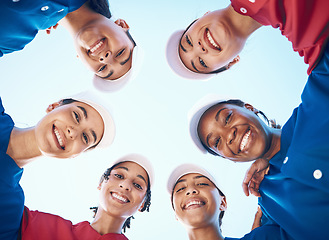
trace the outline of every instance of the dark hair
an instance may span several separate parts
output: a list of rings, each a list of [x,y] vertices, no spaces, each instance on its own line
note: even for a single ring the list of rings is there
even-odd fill
[[[109,4],[108,0],[88,0],[87,3],[89,8],[98,13],[108,18],[111,18],[112,16],[112,15],[109,8]]]
[[[148,179],[148,181],[146,195],[146,200],[145,200],[143,208],[142,207],[141,212],[143,212],[146,210],[148,213],[151,203],[151,197],[150,180],[148,175],[147,173]],[[111,167],[107,169],[106,170],[101,177],[99,183],[100,185],[104,180],[108,180],[111,172],[115,167],[122,163],[123,162],[118,162],[120,163],[115,164]],[[122,228],[125,233],[126,231],[127,230],[125,229],[130,228],[131,223],[130,223],[132,218],[133,220],[134,218],[135,217],[131,216],[127,218]],[[90,207],[91,211],[92,209],[94,213],[94,217],[95,217],[98,209],[98,207]]]
[[[219,73],[229,69],[229,65],[225,65],[227,66],[220,67],[220,68],[205,74],[210,74]],[[181,37],[179,42],[181,42],[181,40],[183,36],[188,30],[198,19],[195,19],[195,20],[191,22],[189,26],[186,28]]]
[[[221,231],[222,220],[225,212],[225,211],[221,211],[219,217],[219,225]],[[173,210],[175,210],[173,203],[173,199],[174,189],[177,183],[177,180],[172,190],[171,197],[171,202]],[[218,191],[221,196],[225,197],[225,195],[209,178],[203,175],[205,177],[214,184],[214,185]]]
[[[199,129],[200,123],[200,119],[202,118],[206,111],[207,111],[211,108],[217,105],[224,104],[232,104],[240,107],[244,107],[246,103],[239,99],[229,99],[231,100],[222,101],[212,105],[203,113],[199,120],[197,127],[197,131],[199,139],[199,140],[204,148],[211,154],[216,156],[220,156],[219,154],[215,152],[203,143],[201,140],[198,129]],[[267,123],[268,126],[272,128],[281,129],[281,127],[280,125],[276,123],[275,119],[271,119],[269,120],[265,114],[262,111],[258,110],[259,111],[255,114],[259,117],[259,115],[261,116],[263,120]]]

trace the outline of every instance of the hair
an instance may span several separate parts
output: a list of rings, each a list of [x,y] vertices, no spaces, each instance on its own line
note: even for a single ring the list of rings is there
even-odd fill
[[[212,105],[203,113],[199,120],[197,127],[197,129],[199,140],[204,148],[211,154],[216,156],[220,156],[219,154],[215,152],[203,143],[200,138],[198,128],[199,130],[200,120],[202,118],[206,111],[207,111],[211,108],[217,105],[224,104],[232,104],[240,107],[244,107],[246,103],[239,99],[229,99],[231,100],[222,101]],[[271,119],[269,120],[265,114],[262,111],[258,110],[259,111],[255,114],[259,117],[259,114],[267,124],[269,127],[277,129],[281,129],[281,125],[277,124],[276,120],[275,119]]]
[[[221,230],[222,221],[225,211],[221,211],[219,215],[219,226],[221,232]],[[218,188],[216,184],[214,184],[208,177],[203,175],[204,174],[200,174],[202,175],[208,179],[208,180],[212,182],[216,188],[221,196],[224,197],[225,197],[225,194]],[[173,199],[174,189],[177,183],[178,179],[179,180],[178,178],[174,186],[173,187],[171,195],[171,202],[173,210],[175,210],[173,202]]]
[[[215,70],[208,73],[203,73],[206,74],[214,74],[222,72],[229,69],[230,68],[229,65],[225,65],[227,66],[220,67],[220,68]],[[183,36],[188,30],[198,19],[195,19],[195,20],[191,22],[189,26],[186,28],[181,37],[179,42],[181,42],[181,40]]]
[[[148,175],[147,173],[148,179],[148,181],[146,195],[146,199],[143,207],[140,212],[144,212],[146,210],[148,213],[151,203],[151,197],[150,180]],[[106,170],[103,174],[100,179],[99,183],[100,185],[103,181],[108,180],[112,170],[117,166],[123,162],[120,162],[113,165],[113,166],[107,169]],[[133,218],[135,217],[131,216],[127,218],[122,228],[124,233],[125,231],[126,233],[126,229],[131,227],[131,219],[135,219]],[[94,217],[95,217],[98,209],[98,207],[90,207],[91,211],[92,209],[94,213]]]

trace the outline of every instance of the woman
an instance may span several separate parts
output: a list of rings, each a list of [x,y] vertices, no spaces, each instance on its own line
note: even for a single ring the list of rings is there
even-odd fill
[[[92,223],[86,221],[73,225],[71,221],[67,220],[55,215],[35,211],[31,211],[25,206],[22,220],[21,233],[22,239],[80,239],[103,239],[126,240],[128,239],[121,233],[123,229],[129,228],[132,215],[139,211],[149,211],[151,196],[151,187],[153,180],[153,171],[151,163],[143,156],[136,154],[130,154],[115,161],[110,168],[105,171],[100,180],[98,188],[100,190],[99,205],[96,209],[95,218]]]
[[[193,79],[206,79],[222,71],[226,70],[239,61],[239,54],[243,48],[246,41],[252,33],[262,26],[270,25],[275,28],[280,28],[282,35],[286,36],[292,43],[294,51],[298,51],[299,55],[304,57],[305,63],[309,64],[308,75],[314,69],[322,55],[324,49],[328,40],[329,30],[328,24],[329,16],[326,11],[327,1],[323,0],[310,1],[304,0],[285,1],[275,0],[264,1],[254,0],[249,1],[239,0],[231,0],[231,4],[227,8],[208,13],[193,22],[184,30],[180,30],[174,33],[170,38],[167,45],[167,59],[168,63],[175,73],[183,77]]]
[[[23,212],[24,198],[24,194],[19,184],[23,171],[23,167],[27,164],[33,161],[38,157],[44,155],[60,158],[67,158],[74,157],[85,151],[98,147],[107,147],[112,143],[115,133],[115,128],[113,120],[110,114],[99,99],[90,92],[84,92],[52,104],[48,107],[46,116],[40,120],[36,126],[24,129],[20,129],[14,126],[14,123],[10,116],[5,113],[0,98],[0,119],[1,145],[0,157],[1,161],[0,174],[0,202],[1,206],[0,223],[0,239],[16,239]]]
[[[329,109],[329,46],[327,46],[320,61],[309,77],[306,85],[302,94],[302,102],[294,111],[292,115],[282,129],[274,129],[265,125],[261,119],[255,113],[260,112],[250,105],[239,101],[230,101],[222,102],[200,109],[192,116],[190,124],[190,132],[193,140],[200,148],[213,154],[222,156],[236,162],[257,160],[251,167],[244,181],[244,188],[246,195],[251,188],[257,190],[259,182],[269,164],[269,171],[259,187],[261,197],[259,201],[264,214],[269,220],[269,224],[278,224],[286,235],[283,239],[324,239],[329,233],[327,226],[329,219],[329,171],[328,156],[329,142],[327,138],[329,134],[329,117],[328,113]],[[254,179],[252,174],[256,174]]]
[[[133,56],[134,48],[136,45],[129,33],[129,26],[124,20],[120,19],[114,22],[111,17],[107,0],[85,0],[63,1],[60,3],[57,1],[34,1],[6,0],[0,2],[0,36],[2,36],[0,42],[0,56],[9,53],[23,49],[27,44],[33,40],[38,31],[50,28],[58,23],[66,28],[72,36],[79,57],[85,65],[93,71],[95,75],[103,80],[117,80],[126,81],[132,74],[130,70],[137,53]],[[111,81],[106,81],[111,87]]]
[[[171,195],[172,206],[175,212],[177,218],[185,227],[188,233],[189,240],[200,240],[204,239],[211,240],[215,240],[224,239],[221,229],[222,219],[227,206],[226,197],[219,188],[213,176],[203,168],[193,164],[183,164],[175,168],[168,179],[167,188],[168,193]],[[259,210],[256,214],[253,229],[260,226],[261,211]],[[254,239],[263,239],[269,236],[270,231],[265,231],[261,234],[254,235]],[[277,237],[277,232],[272,231],[273,235]],[[255,232],[259,232],[259,230],[255,230]]]

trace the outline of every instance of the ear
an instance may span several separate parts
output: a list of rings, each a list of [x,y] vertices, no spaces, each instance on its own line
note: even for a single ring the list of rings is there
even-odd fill
[[[128,31],[130,28],[128,24],[127,24],[125,20],[121,19],[117,19],[115,22],[115,24],[116,24],[121,27],[124,29],[122,30]]]
[[[59,102],[55,102],[55,103],[49,105],[46,110],[47,113],[51,112],[53,110],[59,106],[61,104]]]
[[[138,211],[141,212],[141,211],[144,207],[145,203],[145,199],[139,208]]]
[[[204,16],[210,13],[212,11],[208,11],[202,16]]]
[[[256,114],[259,112],[258,109],[254,108],[251,104],[245,103],[244,107],[245,105],[245,109],[246,108],[251,111],[255,113]]]
[[[240,57],[238,54],[227,66],[228,69],[232,67],[234,65],[240,61]]]
[[[226,197],[224,196],[222,196],[222,199],[220,207],[220,211],[226,211],[227,209],[227,204]]]

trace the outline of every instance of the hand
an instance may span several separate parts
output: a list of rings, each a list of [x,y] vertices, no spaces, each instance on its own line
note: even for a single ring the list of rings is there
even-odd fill
[[[254,230],[254,229],[261,226],[261,222],[262,212],[260,207],[258,206],[257,212],[256,212],[254,220],[252,227],[251,231],[252,230]]]
[[[268,171],[269,167],[269,161],[264,159],[257,159],[257,160],[253,162],[253,163],[247,171],[243,182],[242,185],[243,190],[246,196],[249,196],[249,193],[255,195],[256,197],[260,197],[260,193],[258,192],[259,188],[259,186],[265,175]]]
[[[47,30],[46,28],[46,33],[48,34],[52,33],[51,32],[52,27],[54,30],[57,29],[58,25],[58,22],[57,24],[53,26],[48,28]]]

